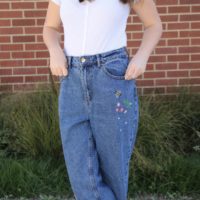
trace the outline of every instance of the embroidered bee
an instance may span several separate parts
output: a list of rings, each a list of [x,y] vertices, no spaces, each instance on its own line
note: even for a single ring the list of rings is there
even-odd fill
[[[120,90],[116,90],[115,93],[116,98],[117,98],[122,95],[122,94]]]
[[[128,110],[124,108],[120,103],[121,102],[117,102],[116,111],[117,112],[122,112],[126,113],[127,111]],[[124,99],[123,102],[123,103],[127,108],[131,107],[132,103],[132,101],[131,103],[128,99]],[[121,90],[115,90],[115,93],[114,91],[116,98],[119,98],[122,94]]]

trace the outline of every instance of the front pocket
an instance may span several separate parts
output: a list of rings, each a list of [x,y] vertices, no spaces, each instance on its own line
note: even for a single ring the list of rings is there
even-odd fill
[[[67,67],[68,73],[65,77],[64,75],[59,76],[59,81],[61,82],[69,76],[70,70],[70,66]]]
[[[119,57],[105,61],[102,66],[102,70],[106,73],[105,74],[111,78],[116,79],[125,79],[125,75],[127,67],[128,67],[129,61],[129,57],[127,56],[119,56]]]

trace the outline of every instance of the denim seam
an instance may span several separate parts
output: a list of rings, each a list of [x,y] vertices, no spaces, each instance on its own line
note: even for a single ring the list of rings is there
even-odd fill
[[[129,171],[127,170],[129,170],[131,155],[132,151],[130,150],[132,150],[134,135],[135,131],[134,133],[135,128],[134,126],[130,134],[129,139],[129,145],[127,145],[128,147],[127,146],[128,150],[128,153],[126,161],[126,167],[125,180],[128,181],[129,175]],[[135,92],[133,96],[134,97],[132,97],[134,101],[134,111],[133,109],[134,119],[133,124],[135,127],[135,112],[136,114],[135,110],[136,112],[135,101],[135,96],[134,98]],[[125,184],[127,187],[128,183],[128,182],[126,182]],[[135,91],[130,91],[133,92]]]
[[[119,114],[121,112],[117,112],[117,120],[120,122],[117,122],[117,125],[120,132],[120,141],[122,141],[123,133],[122,135],[121,129],[121,125],[123,124],[119,123],[122,121],[118,119],[122,116]],[[126,171],[127,167],[126,165],[124,170],[124,167],[121,168],[121,172],[124,185],[124,190],[126,186],[125,182],[124,175],[126,175]],[[121,157],[121,163],[124,163],[124,160],[126,163],[126,160],[122,153],[120,157]],[[116,99],[116,104],[115,102],[116,106],[119,101],[121,105],[121,98],[119,97],[117,98]],[[122,149],[123,147],[122,142],[120,142],[120,150],[123,151]]]
[[[138,99],[137,93],[137,89],[135,85],[134,92],[134,109],[135,107],[134,112],[134,122],[133,122],[135,127],[134,128],[132,140],[131,145],[130,153],[132,153],[134,146],[135,140],[137,133],[138,129],[139,115],[139,107],[138,102],[139,104],[137,97]],[[131,155],[130,156],[131,158]]]
[[[88,100],[86,86],[87,83],[85,79],[86,71],[82,66],[80,70],[80,75],[81,85],[83,93],[83,101],[86,106],[88,106]]]
[[[91,183],[92,189],[95,193],[96,198],[99,200],[101,200],[99,192],[97,186],[97,182],[96,184],[95,179],[94,172],[92,162],[92,143],[91,139],[93,138],[89,138],[89,144],[88,142],[89,146],[89,150],[88,165],[88,171]]]

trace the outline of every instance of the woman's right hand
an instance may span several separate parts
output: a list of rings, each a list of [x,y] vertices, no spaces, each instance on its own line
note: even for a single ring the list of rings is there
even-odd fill
[[[66,76],[68,73],[68,66],[66,56],[61,48],[54,48],[54,49],[50,51],[50,68],[53,75],[60,76]]]

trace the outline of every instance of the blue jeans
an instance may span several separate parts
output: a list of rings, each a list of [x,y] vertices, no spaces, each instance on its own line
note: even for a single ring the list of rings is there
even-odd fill
[[[134,148],[138,127],[139,110],[138,107],[138,97],[135,79],[125,80],[124,75],[129,62],[129,55],[126,47],[122,47],[117,49],[99,54],[80,56],[67,56],[68,70],[68,75],[60,77],[59,99],[58,103],[60,130],[63,152],[66,166],[71,186],[75,196],[76,200],[126,200],[128,191],[129,163]]]

